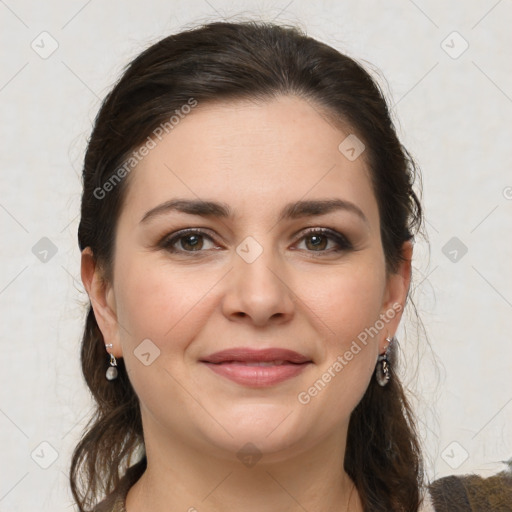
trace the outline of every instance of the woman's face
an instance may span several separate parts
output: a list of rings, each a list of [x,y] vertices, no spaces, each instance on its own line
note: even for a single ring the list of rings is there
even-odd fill
[[[97,269],[90,287],[91,270],[84,254],[83,275],[106,343],[113,343],[113,355],[124,358],[129,377],[140,401],[146,444],[170,442],[216,456],[228,457],[253,450],[277,459],[329,440],[343,441],[350,414],[367,389],[379,354],[387,345],[385,337],[395,334],[408,288],[410,265],[404,264],[398,274],[386,276],[377,205],[363,153],[358,157],[352,134],[341,132],[322,117],[309,103],[295,97],[283,97],[263,103],[239,102],[199,105],[152,148],[130,175],[126,199],[118,221],[112,282],[102,290]],[[257,352],[266,349],[282,349],[297,352],[305,362],[300,364],[287,353]],[[332,209],[321,205],[324,201],[340,201]],[[228,350],[223,357],[216,359],[211,355]],[[181,200],[174,209],[169,201]]]

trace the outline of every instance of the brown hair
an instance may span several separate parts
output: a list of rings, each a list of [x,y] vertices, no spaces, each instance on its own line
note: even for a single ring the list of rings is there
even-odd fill
[[[365,153],[380,214],[382,243],[388,272],[394,272],[403,258],[401,251],[404,242],[413,238],[423,223],[422,208],[413,188],[417,172],[413,160],[398,140],[383,93],[362,66],[333,48],[306,35],[298,27],[287,27],[265,22],[248,21],[236,23],[214,22],[167,37],[148,48],[131,62],[118,82],[105,99],[97,116],[85,156],[83,172],[83,191],[78,239],[80,250],[90,247],[107,280],[112,279],[114,245],[116,228],[129,180],[120,180],[103,199],[98,192],[126,162],[131,152],[140,147],[151,133],[192,98],[200,104],[241,99],[264,100],[284,94],[299,96],[319,109],[340,126],[349,126],[366,145]],[[364,396],[351,415],[344,466],[356,485],[365,510],[413,512],[418,509],[423,478],[419,444],[410,407],[395,371],[395,363],[392,359],[390,383],[381,388],[373,377]],[[145,467],[142,426],[138,399],[128,378],[122,359],[118,361],[119,378],[111,383],[105,379],[109,359],[92,308],[89,304],[81,350],[82,371],[96,403],[95,412],[73,454],[70,471],[71,490],[81,512],[91,509],[102,493],[108,494],[114,490],[134,457]]]

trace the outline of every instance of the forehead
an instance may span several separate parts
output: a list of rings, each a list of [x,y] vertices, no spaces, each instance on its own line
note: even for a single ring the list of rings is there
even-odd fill
[[[265,205],[271,206],[278,202],[331,197],[339,197],[365,204],[367,218],[377,215],[375,199],[371,189],[369,172],[363,155],[352,161],[338,148],[350,133],[349,129],[341,129],[330,122],[316,105],[296,97],[284,96],[263,102],[243,101],[199,104],[166,134],[155,140],[156,144],[138,164],[130,174],[125,207],[138,214],[157,204],[173,197],[187,197],[205,200],[215,198],[231,204],[242,203],[248,208],[260,209]]]

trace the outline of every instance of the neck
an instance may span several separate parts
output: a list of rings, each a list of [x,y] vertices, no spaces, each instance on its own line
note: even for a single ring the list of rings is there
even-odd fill
[[[127,512],[164,512],[176,511],[201,512],[205,510],[212,512],[229,512],[243,510],[247,512],[300,512],[318,510],[361,512],[362,508],[358,494],[350,478],[343,469],[345,443],[339,443],[340,439],[326,439],[306,450],[301,451],[288,448],[285,453],[265,455],[260,458],[240,457],[224,458],[220,455],[170,439],[168,435],[156,436],[154,431],[145,436],[155,442],[150,443],[146,440],[147,470],[128,492],[126,503]]]

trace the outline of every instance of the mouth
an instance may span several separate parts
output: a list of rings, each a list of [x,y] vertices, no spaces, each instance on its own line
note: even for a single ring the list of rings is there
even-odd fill
[[[306,364],[304,363],[295,363],[288,361],[283,360],[267,361],[245,361],[232,360],[228,361],[224,361],[216,363],[209,363],[218,365],[223,364],[223,365],[236,364],[248,366],[252,366],[267,367],[289,364],[297,365],[298,364]],[[207,362],[209,361],[204,361]]]
[[[216,352],[210,355],[200,361],[217,364],[222,363],[236,362],[247,363],[269,363],[276,364],[291,363],[300,364],[313,361],[310,358],[300,353],[287,349],[278,348],[258,349],[253,349],[245,347],[236,347]]]
[[[212,354],[204,359],[199,360],[217,374],[241,385],[251,387],[269,387],[297,376],[313,363],[311,359],[300,353],[286,349],[269,349],[257,350],[245,348],[233,348]]]

